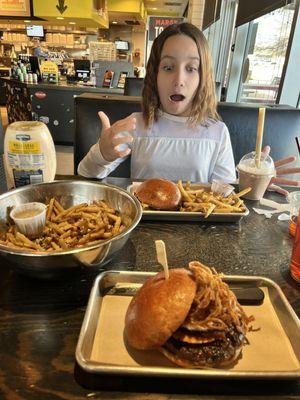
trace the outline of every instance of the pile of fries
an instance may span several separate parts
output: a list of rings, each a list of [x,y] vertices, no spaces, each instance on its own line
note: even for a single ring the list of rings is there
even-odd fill
[[[41,252],[62,251],[100,243],[104,240],[112,237],[120,233],[131,224],[131,220],[128,216],[122,215],[114,209],[104,200],[96,201],[91,204],[83,203],[64,209],[60,203],[54,198],[52,198],[47,206],[46,223],[44,230],[41,236],[33,240],[30,239],[18,231],[16,225],[11,221],[8,222],[8,231],[0,233],[0,244],[12,248],[24,250],[29,250]]]
[[[206,191],[205,188],[198,189],[194,189],[190,182],[187,182],[184,186],[181,180],[178,180],[178,186],[180,191],[183,199],[180,211],[187,212],[200,212],[204,213],[206,218],[213,213],[240,213],[245,212],[246,209],[243,201],[240,197],[249,192],[251,188],[244,189],[244,190],[238,193],[233,193],[226,197],[216,193],[210,191]]]

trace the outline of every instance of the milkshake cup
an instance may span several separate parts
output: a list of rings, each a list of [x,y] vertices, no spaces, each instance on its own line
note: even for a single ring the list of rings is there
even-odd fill
[[[241,191],[251,186],[251,191],[242,196],[247,199],[254,200],[260,200],[263,196],[271,180],[271,178],[275,176],[275,170],[274,163],[272,159],[269,155],[263,155],[261,159],[259,168],[256,166],[255,159],[256,152],[252,152],[245,155],[240,161],[237,167],[239,178],[239,190]]]

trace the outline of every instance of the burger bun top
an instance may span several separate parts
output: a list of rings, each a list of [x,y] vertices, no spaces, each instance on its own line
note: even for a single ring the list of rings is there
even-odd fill
[[[127,310],[125,318],[125,336],[128,342],[133,348],[146,350],[149,349],[158,348],[164,344],[171,336],[183,323],[191,307],[196,291],[196,283],[191,273],[183,268],[178,269],[170,269],[169,279],[166,280],[163,271],[154,276],[149,278],[132,299]]]
[[[181,200],[181,194],[178,186],[174,183],[168,180],[164,179],[159,179],[155,178],[153,179],[149,179],[140,184],[135,193],[136,197],[143,203],[147,204],[151,208],[159,210],[177,210]]]

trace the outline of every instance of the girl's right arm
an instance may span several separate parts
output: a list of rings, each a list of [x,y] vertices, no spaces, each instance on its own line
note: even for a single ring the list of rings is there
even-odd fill
[[[122,145],[131,143],[133,139],[129,132],[135,130],[136,120],[132,115],[111,125],[108,116],[102,112],[98,112],[102,123],[102,129],[100,139],[96,144],[92,146],[88,153],[81,161],[78,167],[78,173],[83,176],[88,177],[96,177],[100,179],[105,177],[119,165],[129,155],[131,151],[129,147],[124,148],[123,150]]]

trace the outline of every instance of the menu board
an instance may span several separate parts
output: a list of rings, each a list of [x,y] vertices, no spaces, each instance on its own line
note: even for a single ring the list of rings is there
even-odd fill
[[[30,0],[0,0],[0,15],[3,16],[14,16],[29,17],[31,16],[30,7]]]

